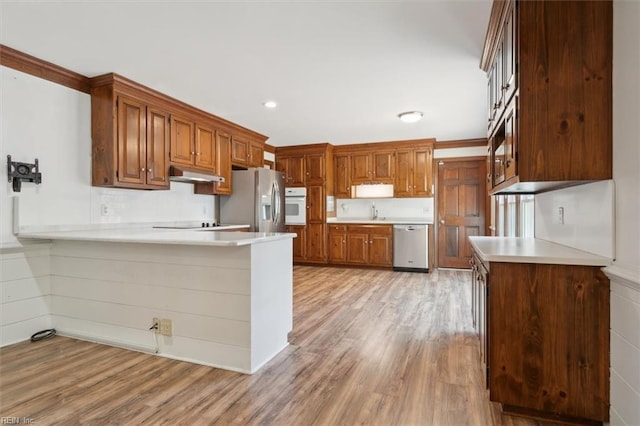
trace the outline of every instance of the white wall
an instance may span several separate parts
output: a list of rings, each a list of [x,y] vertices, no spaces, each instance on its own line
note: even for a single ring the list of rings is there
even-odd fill
[[[616,209],[615,213],[616,227],[616,259],[613,266],[605,269],[611,280],[611,425],[640,425],[640,225],[640,108],[640,32],[638,24],[640,20],[640,2],[614,0],[613,113],[614,124],[613,175],[616,187]]]
[[[4,178],[0,188],[0,244],[5,245],[18,243],[12,232],[11,197],[20,197],[20,214],[21,226],[71,225],[212,219],[214,196],[194,195],[192,184],[172,183],[170,191],[148,191],[91,187],[91,115],[89,95],[6,67],[0,67],[0,126],[1,130],[0,149],[0,175],[4,177],[7,173],[6,157],[9,153],[14,161],[32,163],[35,158],[39,159],[43,184],[23,183],[21,193],[14,193],[10,184]]]
[[[99,188],[91,186],[91,124],[90,95],[8,68],[0,66],[0,174],[3,182],[0,186],[0,287],[2,299],[0,317],[1,336],[0,346],[27,339],[34,333],[52,326],[49,307],[50,297],[49,255],[46,248],[25,246],[12,234],[12,197],[20,197],[20,227],[33,228],[51,225],[79,225],[108,223],[155,222],[212,219],[214,196],[194,195],[192,185],[172,182],[170,191],[151,191]],[[14,161],[30,163],[39,158],[43,184],[23,183],[21,193],[14,193],[6,178],[7,174],[6,157],[9,153]],[[102,206],[108,207],[104,216]]]
[[[28,339],[33,333],[53,327],[50,312],[50,244],[33,244],[24,249],[19,247],[9,248],[0,248],[0,347]]]
[[[608,180],[570,187],[535,195],[535,237],[556,243],[575,248],[612,259],[615,257],[614,236],[614,181]],[[559,208],[563,211],[561,219]]]

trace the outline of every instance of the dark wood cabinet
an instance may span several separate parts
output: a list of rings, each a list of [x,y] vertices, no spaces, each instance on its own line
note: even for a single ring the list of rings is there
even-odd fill
[[[589,266],[524,263],[482,262],[474,252],[473,261],[472,305],[475,327],[480,340],[481,359],[486,368],[490,400],[503,404],[504,411],[525,415],[559,420],[572,419],[601,422],[609,420],[609,318],[610,294],[609,281],[599,267]]]
[[[350,198],[352,185],[377,183],[394,185],[394,197],[433,197],[433,148],[435,140],[431,139],[421,139],[423,140],[373,143],[354,145],[344,145],[337,147],[334,158],[335,166],[335,194],[337,198]]]
[[[210,170],[212,170],[214,174],[217,173],[215,161],[215,131],[207,126],[197,123],[195,125],[195,158],[194,165],[199,168]]]
[[[306,249],[305,260],[306,262],[321,263],[326,263],[327,259],[326,248],[326,242],[325,223],[308,223],[306,226]]]
[[[243,168],[254,167],[263,167],[264,161],[264,145],[241,137],[234,136],[232,139],[232,146],[231,159],[232,165]]]
[[[301,263],[307,263],[326,264],[329,254],[329,245],[326,225],[327,211],[327,195],[333,195],[333,180],[334,172],[332,147],[328,144],[316,144],[291,147],[276,148],[276,170],[281,171],[285,174],[286,187],[306,187],[307,191],[306,202],[306,226],[301,226],[300,233],[304,235],[302,239],[305,251],[299,250],[299,255],[294,257],[294,261]]]
[[[350,164],[350,156],[347,154],[338,154],[334,156],[334,165],[335,169],[334,173],[335,179],[335,184],[334,193],[336,198],[350,198],[351,194],[351,181],[349,172]]]
[[[194,165],[195,159],[194,124],[192,120],[173,114],[171,117],[171,138],[170,159],[171,163],[190,166]]]
[[[487,98],[489,107],[488,136],[492,141],[491,184],[489,194],[508,193],[533,193],[612,177],[612,53],[613,7],[611,1],[496,1],[492,10],[481,66],[488,74]]]
[[[325,181],[325,154],[309,154],[304,156],[305,164],[305,185],[323,185]]]
[[[392,236],[392,227],[389,225],[346,225],[330,224],[329,229],[330,253],[329,262],[335,264],[365,265],[370,266],[391,267],[393,259],[392,256],[393,245]]]
[[[347,262],[347,229],[346,225],[327,225],[328,229],[328,259],[329,263],[333,263],[342,264]]]
[[[306,230],[304,225],[287,225],[287,232],[294,233],[296,234],[296,238],[293,239],[293,261],[296,262],[304,261],[306,257]]]
[[[112,85],[105,85],[92,89],[92,185],[97,186],[106,186],[141,189],[169,189],[168,173],[169,131],[169,113],[143,100],[117,92]]]
[[[285,185],[289,187],[305,187],[305,162],[304,155],[286,156],[280,156],[276,155],[276,170],[283,172],[285,176]]]
[[[260,146],[267,137],[205,112],[114,73],[90,78],[92,125],[92,185],[138,189],[166,189],[170,188],[169,173],[170,165],[180,166],[190,170],[219,175],[227,178],[224,183],[194,185],[194,192],[201,194],[231,194],[231,134],[237,134],[241,139],[251,141],[250,146]]]
[[[350,155],[350,164],[349,173],[352,184],[373,183],[393,183],[395,166],[394,159],[394,152],[390,151],[376,152],[367,151],[363,152],[355,152]]]
[[[231,135],[225,132],[218,130],[216,133],[216,153],[215,157],[217,166],[215,170],[218,175],[225,178],[225,182],[221,182],[215,183],[214,189],[216,194],[229,195],[232,193],[232,176],[231,153],[231,144],[232,140]]]

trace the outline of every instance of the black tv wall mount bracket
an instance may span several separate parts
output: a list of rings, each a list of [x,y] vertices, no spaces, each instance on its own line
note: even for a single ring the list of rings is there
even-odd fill
[[[39,185],[42,181],[41,173],[39,171],[39,167],[38,158],[35,159],[33,164],[29,163],[15,162],[11,162],[11,155],[7,155],[7,166],[8,182],[12,184],[14,192],[20,192],[21,188],[22,182],[34,182]]]

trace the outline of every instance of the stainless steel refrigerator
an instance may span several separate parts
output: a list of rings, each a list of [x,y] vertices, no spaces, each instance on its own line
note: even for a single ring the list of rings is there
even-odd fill
[[[250,224],[250,232],[284,232],[285,224],[284,203],[285,199],[284,174],[273,170],[261,168],[232,171],[232,195],[219,197],[220,206],[219,207],[220,215],[218,219],[222,224]]]

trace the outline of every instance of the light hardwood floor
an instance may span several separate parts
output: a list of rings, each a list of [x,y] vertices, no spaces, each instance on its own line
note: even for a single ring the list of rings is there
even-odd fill
[[[489,402],[482,384],[477,341],[471,330],[469,273],[458,271],[435,271],[429,274],[404,273],[375,270],[297,266],[294,270],[294,329],[290,336],[291,345],[258,372],[250,376],[101,345],[60,337],[35,343],[25,342],[0,349],[0,416],[28,417],[36,424],[109,424],[126,425],[149,424],[379,425],[533,425],[537,423],[501,414],[498,406]]]

